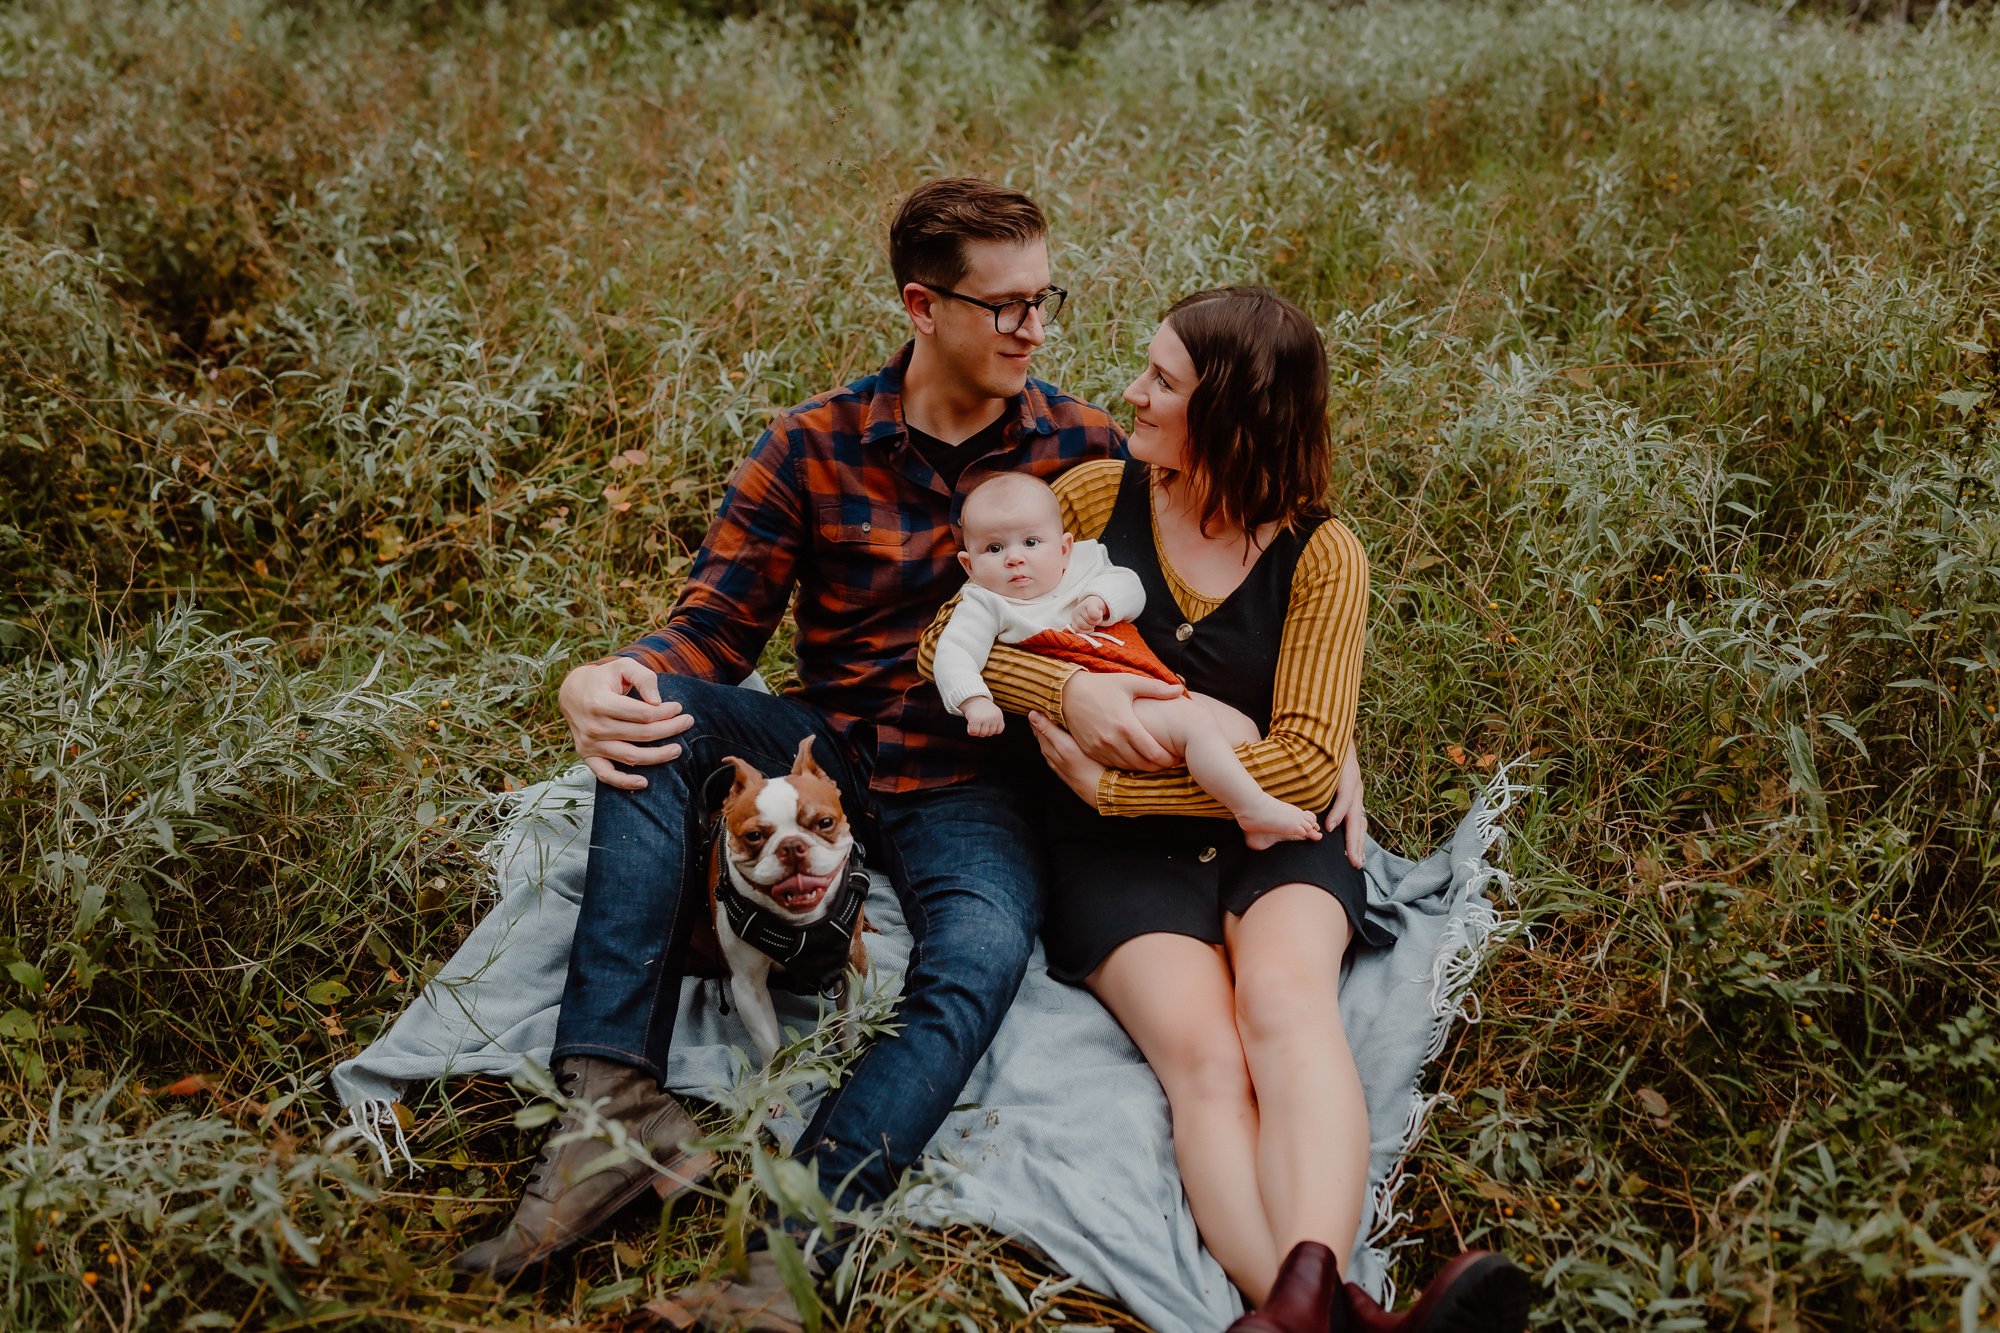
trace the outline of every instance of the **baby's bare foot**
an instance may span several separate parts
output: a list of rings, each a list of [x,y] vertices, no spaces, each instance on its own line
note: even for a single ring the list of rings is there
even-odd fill
[[[1262,850],[1282,841],[1319,840],[1321,833],[1317,817],[1311,812],[1273,798],[1268,798],[1253,809],[1238,815],[1237,822],[1245,833],[1247,845],[1254,850]]]

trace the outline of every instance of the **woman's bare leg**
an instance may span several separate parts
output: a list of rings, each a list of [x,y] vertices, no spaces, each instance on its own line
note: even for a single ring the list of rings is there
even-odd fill
[[[1317,886],[1293,884],[1266,893],[1240,918],[1225,918],[1229,952],[1235,975],[1237,1023],[1260,1112],[1259,1179],[1275,1250],[1281,1256],[1302,1240],[1318,1240],[1332,1248],[1344,1272],[1359,1229],[1367,1177],[1369,1129],[1364,1095],[1338,1010],[1338,975],[1352,927],[1340,902]]]
[[[1207,696],[1184,696],[1176,699],[1134,699],[1134,715],[1161,744],[1181,756],[1196,784],[1230,810],[1245,833],[1250,847],[1262,849],[1278,841],[1317,839],[1321,833],[1315,814],[1268,795],[1249,773],[1234,752],[1239,730],[1228,722],[1244,715]],[[1256,739],[1254,724],[1250,724],[1250,740]]]
[[[1258,1113],[1238,1036],[1231,980],[1221,949],[1186,936],[1160,933],[1140,936],[1118,947],[1089,977],[1088,984],[1141,1049],[1170,1102],[1175,1153],[1190,1206],[1206,1247],[1252,1304],[1262,1302],[1274,1280],[1281,1253],[1273,1243],[1259,1186]]]

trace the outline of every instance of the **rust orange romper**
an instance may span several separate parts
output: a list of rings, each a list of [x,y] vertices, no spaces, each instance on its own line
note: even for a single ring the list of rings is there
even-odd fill
[[[1013,645],[1036,654],[1079,666],[1096,673],[1142,675],[1173,684],[1183,684],[1182,678],[1167,667],[1147,645],[1133,622],[1124,621],[1086,631],[1063,629],[1044,630]]]

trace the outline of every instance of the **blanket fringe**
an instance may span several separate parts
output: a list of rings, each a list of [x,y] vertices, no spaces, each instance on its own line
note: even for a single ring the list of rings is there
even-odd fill
[[[395,1147],[406,1163],[408,1174],[415,1174],[419,1168],[410,1151],[396,1103],[382,1099],[369,1099],[352,1106],[349,1111],[349,1124],[356,1135],[376,1150],[385,1172],[393,1172],[395,1168],[390,1153],[389,1142],[392,1135]]]
[[[556,778],[513,791],[494,792],[488,802],[501,831],[487,841],[476,854],[486,870],[487,907],[498,902],[504,891],[506,866],[530,825],[529,817],[538,813],[538,804],[562,778]],[[392,1173],[396,1170],[390,1147],[400,1154],[410,1175],[419,1170],[410,1149],[394,1100],[372,1097],[347,1107],[347,1130],[337,1131],[327,1143],[330,1149],[349,1133],[374,1149],[385,1172]]]
[[[1521,759],[1499,765],[1481,796],[1482,810],[1475,825],[1478,863],[1467,877],[1465,894],[1482,894],[1482,900],[1450,924],[1433,963],[1429,1000],[1433,1021],[1426,1053],[1410,1095],[1410,1104],[1394,1165],[1371,1196],[1373,1223],[1364,1243],[1383,1275],[1380,1302],[1393,1310],[1398,1289],[1389,1267],[1396,1251],[1416,1241],[1390,1239],[1410,1218],[1395,1207],[1404,1179],[1403,1163],[1420,1137],[1432,1109],[1455,1100],[1443,1091],[1426,1097],[1420,1090],[1423,1074],[1448,1042],[1456,1023],[1478,1023],[1483,1016],[1473,983],[1491,952],[1517,935],[1532,945],[1531,933],[1518,918],[1503,917],[1493,901],[1502,896],[1511,903],[1516,897],[1512,876],[1489,861],[1487,855],[1503,832],[1502,821],[1519,797],[1535,790],[1531,784],[1510,780],[1510,769],[1525,762]]]
[[[488,872],[488,889],[495,904],[504,892],[507,866],[531,826],[531,817],[541,814],[540,802],[569,776],[569,770],[554,778],[532,784],[517,790],[492,793],[488,799],[489,807],[500,831],[481,846],[476,855]]]

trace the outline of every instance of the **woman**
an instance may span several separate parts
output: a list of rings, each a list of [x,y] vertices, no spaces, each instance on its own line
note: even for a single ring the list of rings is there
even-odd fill
[[[1052,887],[1044,934],[1052,975],[1096,993],[1143,1051],[1169,1097],[1183,1185],[1205,1244],[1256,1309],[1234,1327],[1244,1333],[1325,1333],[1325,1329],[1512,1330],[1525,1327],[1527,1279],[1497,1254],[1456,1259],[1409,1312],[1393,1317],[1339,1278],[1361,1222],[1368,1161],[1367,1107],[1339,1016],[1337,980],[1349,944],[1378,947],[1390,938],[1366,918],[1364,881],[1338,838],[1287,842],[1256,852],[1185,774],[1111,771],[1092,761],[1065,730],[1036,713],[1029,718],[1047,761],[1077,799],[1060,798],[1051,814]],[[1262,787],[1285,802],[1325,811],[1351,754],[1367,602],[1367,561],[1353,535],[1321,506],[1330,478],[1326,353],[1310,318],[1264,288],[1229,288],[1199,293],[1175,304],[1149,347],[1147,368],[1123,393],[1135,410],[1129,461],[1082,464],[1056,484],[1072,535],[1097,538],[1147,586],[1141,635],[1191,689],[1219,697],[1258,722],[1266,738],[1239,752]]]

